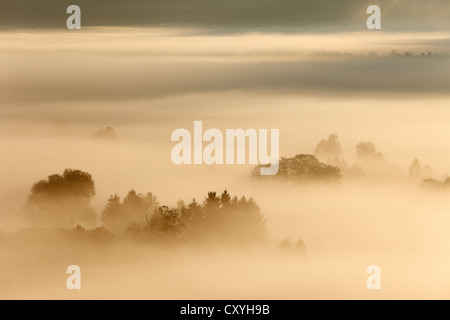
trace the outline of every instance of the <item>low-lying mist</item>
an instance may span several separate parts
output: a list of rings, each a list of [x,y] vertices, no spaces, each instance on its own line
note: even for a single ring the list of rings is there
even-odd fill
[[[61,39],[59,32],[3,32],[2,37],[0,88],[0,176],[2,180],[0,187],[0,298],[265,299],[336,298],[447,298],[450,241],[449,226],[449,140],[448,33],[378,34],[298,35],[265,34],[217,35],[161,29],[98,29]],[[171,159],[171,132],[181,127],[191,131],[195,120],[203,121],[204,129],[280,129],[280,155],[298,165],[300,171],[277,178],[253,177],[254,165],[174,165]],[[68,291],[66,285],[68,265],[80,265],[82,272],[82,291]],[[367,266],[378,265],[382,271],[382,290],[367,290]],[[319,179],[311,173],[318,167],[331,169],[333,183]],[[142,212],[136,225],[134,219],[116,222],[115,214]],[[73,181],[86,181],[83,187]]]

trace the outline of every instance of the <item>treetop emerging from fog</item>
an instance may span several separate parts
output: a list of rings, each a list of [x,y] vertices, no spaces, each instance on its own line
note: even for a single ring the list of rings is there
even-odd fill
[[[367,6],[375,3],[359,0],[317,0],[313,1],[305,0],[199,0],[168,0],[164,1],[150,0],[111,1],[103,0],[94,1],[79,0],[75,3],[83,10],[83,26],[126,26],[147,25],[219,27],[230,27],[234,28],[250,26],[267,27],[281,26],[292,27],[327,27],[341,25],[359,24],[364,27]],[[64,28],[66,19],[66,8],[74,3],[65,0],[61,1],[44,0],[31,2],[23,0],[3,1],[0,7],[0,26],[7,27],[30,28],[49,27]],[[431,26],[437,20],[448,21],[450,17],[450,3],[446,0],[430,0],[425,2],[402,0],[393,1],[389,0],[378,0],[376,4],[381,7],[387,20],[398,21],[404,20],[425,22],[429,20]]]

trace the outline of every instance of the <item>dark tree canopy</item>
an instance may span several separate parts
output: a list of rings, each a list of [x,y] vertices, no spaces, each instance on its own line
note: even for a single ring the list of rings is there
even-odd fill
[[[113,128],[111,127],[107,127],[104,129],[100,130],[92,135],[92,137],[93,139],[110,140],[112,141],[117,140],[117,135]]]
[[[420,163],[419,159],[415,158],[412,162],[409,168],[408,173],[408,177],[410,180],[417,181],[425,180],[434,178],[433,177],[433,172],[431,168],[428,164],[422,167]]]
[[[58,174],[51,175],[47,178],[38,182],[33,185],[24,210],[27,218],[33,225],[47,227],[68,227],[79,224],[83,224],[92,225],[96,220],[95,212],[90,203],[91,199],[95,196],[95,184],[90,174],[79,170],[66,169],[62,175]]]
[[[334,182],[338,182],[342,177],[340,169],[336,167],[320,162],[314,155],[304,154],[300,154],[290,158],[283,157],[280,161],[278,174],[273,177],[304,181]],[[260,176],[259,173],[261,166],[259,166],[253,170],[253,176]]]
[[[173,208],[171,209],[166,206],[161,206],[154,211],[153,215],[149,218],[147,218],[149,235],[151,240],[162,241],[176,241],[181,239],[180,235],[185,225],[180,221],[178,210]]]

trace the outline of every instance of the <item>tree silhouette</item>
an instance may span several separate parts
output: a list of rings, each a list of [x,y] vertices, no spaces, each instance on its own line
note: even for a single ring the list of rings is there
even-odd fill
[[[120,198],[116,195],[110,197],[102,212],[101,219],[105,226],[112,231],[118,233],[124,232],[134,224],[137,226],[142,227],[146,225],[146,217],[152,214],[159,205],[156,197],[152,193],[142,194],[137,193],[136,191],[132,189],[127,194],[122,203],[120,202]]]
[[[356,165],[362,169],[362,170],[368,177],[376,179],[403,179],[404,177],[401,169],[396,165],[387,161],[382,153],[378,152],[375,146],[372,142],[363,141],[357,144],[356,147],[357,156]]]
[[[422,168],[418,159],[416,159],[418,158],[414,159],[409,168],[408,175],[409,178],[414,180],[418,180],[421,178],[421,174]]]
[[[231,197],[228,192],[227,190],[223,190],[225,191],[221,194],[220,201],[221,205],[225,208],[228,208],[231,204]]]
[[[123,203],[123,207],[124,213],[127,218],[129,224],[134,222],[139,225],[145,224],[146,220],[146,216],[150,215],[159,205],[156,197],[152,193],[142,194],[138,194],[133,188],[127,195],[124,199]]]
[[[240,242],[251,242],[264,243],[267,239],[267,231],[265,227],[266,221],[259,207],[253,198],[247,199],[243,196],[238,202],[231,205],[231,219],[229,219],[229,223],[234,233]]]
[[[280,242],[279,247],[280,249],[284,251],[288,251],[292,249],[292,243],[290,239],[289,238],[285,238]]]
[[[374,159],[372,158],[382,157],[382,153],[377,153],[375,145],[371,142],[364,141],[357,144],[356,149],[358,158],[362,158],[363,159],[367,158]]]
[[[431,168],[427,163],[423,168],[421,165],[418,159],[414,159],[409,168],[408,173],[408,178],[416,182],[421,180],[433,178],[433,173]]]
[[[205,212],[210,213],[216,213],[220,206],[220,198],[218,197],[216,192],[208,192],[208,194],[204,201],[203,202],[203,208]]]
[[[134,240],[138,239],[141,228],[140,225],[137,224],[133,222],[132,224],[127,227],[126,232],[126,233],[131,234]]]
[[[299,239],[296,244],[296,245],[295,249],[298,254],[302,256],[306,256],[307,253],[306,246],[303,240],[301,239]]]
[[[436,179],[430,178],[426,179],[424,179],[420,185],[422,187],[429,190],[436,191],[450,190],[450,178],[446,178],[445,180],[441,181]]]
[[[24,210],[27,218],[33,225],[44,227],[70,227],[79,224],[91,225],[95,223],[96,219],[95,212],[90,203],[91,199],[95,196],[95,184],[90,174],[79,170],[66,169],[62,175],[58,174],[51,175],[46,179],[40,181],[34,184],[31,189],[31,193],[28,197]]]
[[[342,150],[340,142],[337,134],[331,134],[328,138],[328,140],[322,140],[317,146],[315,150],[314,154],[319,160],[329,164],[333,163],[336,159],[341,160],[342,158]]]
[[[186,239],[199,243],[213,243],[218,241],[224,243],[234,245],[263,244],[267,242],[267,233],[264,216],[252,197],[248,200],[244,197],[238,200],[236,196],[232,198],[226,189],[219,198],[216,192],[209,192],[201,206],[194,200],[187,207],[181,219],[185,224],[186,228]]]
[[[107,127],[104,129],[100,130],[92,135],[93,140],[94,139],[111,140],[113,140],[111,141],[117,140],[117,135],[113,128],[111,127]]]
[[[150,231],[150,238],[159,241],[172,241],[180,240],[180,235],[185,225],[180,221],[179,216],[177,209],[170,209],[166,206],[161,206],[154,211],[153,215],[149,219],[147,216],[148,229],[146,229]]]
[[[155,196],[150,193],[143,195],[131,190],[122,203],[117,195],[111,196],[106,204],[102,213],[102,221],[107,228],[115,232],[125,232],[132,235],[134,239],[149,239],[154,241],[175,242],[183,239],[198,244],[207,244],[219,241],[225,244],[236,245],[265,244],[268,238],[265,219],[259,207],[253,198],[248,199],[244,196],[239,199],[234,195],[233,199],[226,189],[220,196],[214,191],[209,192],[201,205],[194,199],[188,205],[182,200],[178,200],[176,209],[165,206],[159,206]],[[143,225],[137,222],[143,216],[147,224]]]
[[[101,214],[101,220],[105,226],[109,229],[114,232],[122,231],[124,226],[126,222],[123,210],[123,206],[119,197],[116,193],[115,196],[111,195]]]
[[[280,161],[278,174],[272,177],[301,181],[307,181],[314,182],[312,181],[333,182],[338,182],[342,177],[340,169],[336,167],[322,163],[313,155],[301,154],[291,158],[282,158]],[[253,176],[259,176],[259,170],[261,166],[259,166],[253,170]]]

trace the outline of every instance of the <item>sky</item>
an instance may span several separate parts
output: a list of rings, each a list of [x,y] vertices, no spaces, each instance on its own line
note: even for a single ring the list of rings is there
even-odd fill
[[[367,18],[366,9],[369,5],[375,4],[381,6],[385,30],[418,30],[422,29],[441,30],[447,28],[450,17],[450,3],[445,0],[414,1],[408,0],[338,0],[230,0],[226,1],[218,0],[132,0],[128,1],[108,0],[91,1],[87,0],[69,1],[54,1],[50,0],[34,1],[19,0],[15,1],[0,0],[0,27],[17,28],[64,28],[66,18],[65,11],[69,5],[76,4],[82,8],[83,26],[182,26],[232,29],[247,28],[255,28],[261,30],[268,28],[300,28],[304,30],[315,30],[323,28],[328,31],[350,28],[357,29],[363,27]]]

